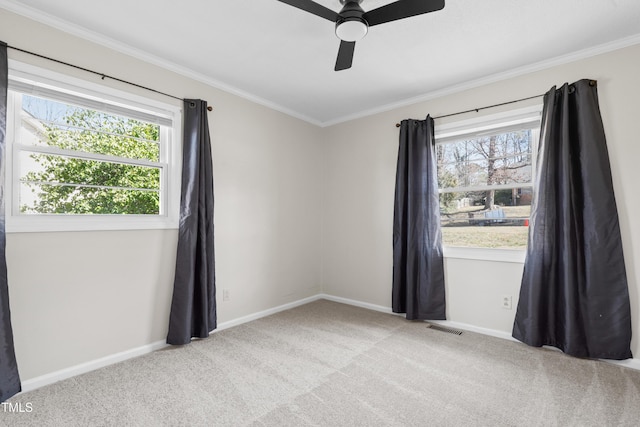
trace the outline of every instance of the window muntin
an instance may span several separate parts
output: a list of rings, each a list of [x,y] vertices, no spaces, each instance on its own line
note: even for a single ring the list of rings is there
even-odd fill
[[[491,126],[481,123],[475,123],[475,127],[463,124],[464,132],[448,130],[448,134],[441,132],[441,137],[436,136],[436,150],[443,245],[450,246],[481,248],[524,249],[527,243],[528,229],[535,168],[535,146],[539,132],[539,109],[533,109],[527,114],[518,113],[517,124],[507,116],[501,120],[487,119]]]
[[[179,151],[171,142],[180,133],[176,125],[179,109],[155,102],[141,103],[142,98],[92,84],[77,85],[78,80],[59,75],[56,81],[50,79],[55,73],[22,64],[30,73],[12,70],[10,63],[7,137],[7,231],[43,231],[166,228],[176,228],[179,191],[175,184],[177,176],[179,182]]]

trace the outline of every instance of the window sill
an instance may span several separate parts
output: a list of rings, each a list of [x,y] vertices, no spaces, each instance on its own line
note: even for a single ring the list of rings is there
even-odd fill
[[[85,217],[71,216],[34,216],[8,217],[6,224],[6,233],[54,232],[97,231],[136,230],[161,229],[178,229],[178,224],[176,220],[165,217],[156,217],[134,216],[130,217],[116,216],[94,215]]]
[[[499,262],[519,263],[524,264],[526,252],[524,249],[505,249],[483,248],[461,247],[445,246],[443,249],[444,258],[466,259]]]

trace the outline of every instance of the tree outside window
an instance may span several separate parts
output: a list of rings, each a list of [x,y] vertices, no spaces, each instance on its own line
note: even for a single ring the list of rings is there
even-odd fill
[[[160,126],[150,123],[33,96],[23,95],[21,115],[20,188],[20,212],[24,214],[120,214],[159,215],[160,209],[161,169],[160,164]]]

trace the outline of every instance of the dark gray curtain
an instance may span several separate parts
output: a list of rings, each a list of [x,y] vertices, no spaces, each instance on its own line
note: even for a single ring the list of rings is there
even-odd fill
[[[5,176],[4,171],[6,147],[6,122],[7,100],[8,71],[7,52],[7,46],[4,42],[0,42],[0,403],[21,391],[21,385],[15,356],[9,302],[7,275],[6,254],[5,214],[4,193]]]
[[[426,120],[405,120],[401,121],[396,181],[394,216],[393,245],[393,275],[392,304],[393,312],[406,314],[407,319],[421,319],[440,320],[445,319],[445,290],[437,176],[434,140],[434,126],[432,117],[427,116]]]
[[[589,358],[624,359],[633,357],[630,350],[631,330],[630,305],[621,238],[604,130],[599,110],[596,81],[582,80],[570,85],[566,84],[558,90],[554,87],[545,95],[537,169],[537,180],[531,216],[527,253],[512,337],[533,346],[554,346],[573,356]]]
[[[180,345],[189,343],[192,337],[205,338],[216,326],[214,235],[213,213],[214,205],[212,159],[207,114],[207,102],[200,100],[185,100],[183,112],[184,139],[183,144],[182,186],[179,231],[174,288],[171,309],[167,344]]]

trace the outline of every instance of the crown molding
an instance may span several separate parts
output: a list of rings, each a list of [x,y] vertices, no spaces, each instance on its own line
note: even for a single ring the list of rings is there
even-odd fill
[[[326,121],[316,119],[225,83],[183,66],[177,64],[97,33],[83,27],[45,13],[36,9],[12,0],[0,0],[0,7],[9,11],[86,40],[106,47],[192,79],[268,108],[323,128],[443,97],[527,74],[632,46],[640,43],[640,34],[638,34],[524,66],[447,87],[391,103],[358,112]]]
[[[322,126],[321,122],[298,112],[225,83],[183,66],[151,54],[90,30],[84,27],[77,25],[30,7],[11,0],[0,0],[0,7],[14,13],[25,17],[88,41],[100,45],[178,74],[192,79],[276,111],[318,126]]]
[[[399,101],[338,118],[320,123],[322,127],[327,127],[404,107],[431,100],[451,95],[468,90],[520,76],[566,64],[632,46],[640,43],[640,34],[632,36],[599,45],[531,64],[451,86]]]

